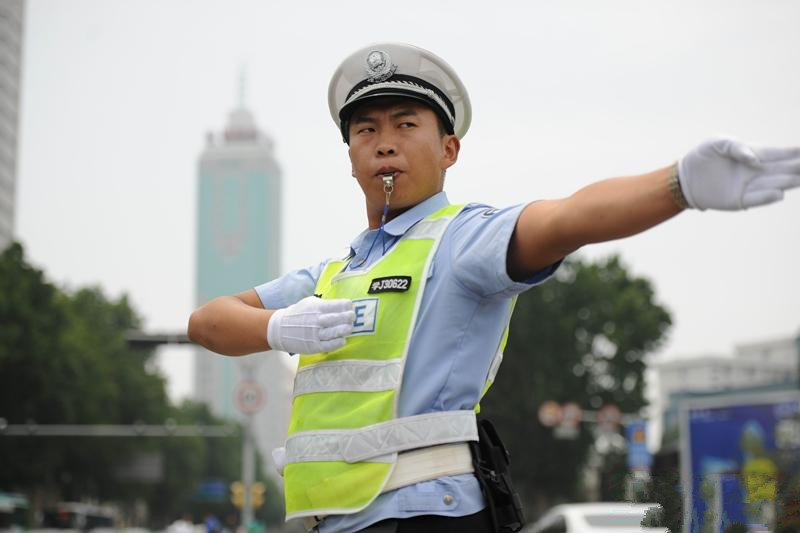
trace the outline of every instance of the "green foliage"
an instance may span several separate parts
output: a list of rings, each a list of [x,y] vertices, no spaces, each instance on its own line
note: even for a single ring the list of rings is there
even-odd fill
[[[554,279],[521,295],[518,300],[512,322],[503,364],[493,388],[482,403],[485,415],[494,420],[512,455],[513,476],[526,504],[534,516],[556,502],[580,500],[580,478],[594,440],[590,427],[584,423],[576,440],[556,440],[551,429],[540,425],[537,415],[540,405],[547,400],[576,403],[586,410],[596,409],[605,404],[616,404],[623,413],[638,413],[645,404],[643,375],[646,355],[658,347],[671,323],[669,312],[655,301],[655,295],[649,280],[631,276],[615,256],[603,262],[565,261]]]
[[[0,410],[0,415],[10,423],[71,424],[124,424],[136,421],[159,422],[164,420],[168,407],[163,377],[145,370],[152,353],[129,349],[123,334],[140,323],[124,296],[115,301],[108,300],[99,288],[86,288],[69,295],[45,281],[43,273],[25,263],[21,246],[14,244],[0,256]],[[53,439],[16,437],[0,439],[0,454],[15,458],[10,467],[0,472],[0,484],[35,487],[68,499],[88,494],[102,494],[107,497],[118,496],[119,485],[114,478],[114,466],[131,453],[138,444],[131,439],[120,439],[112,446],[100,439],[83,437]]]
[[[683,520],[683,495],[680,489],[680,475],[679,458],[677,452],[662,452],[654,455],[654,462],[651,475],[650,491],[653,496],[647,500],[657,502],[663,507],[662,525],[674,533],[681,533]]]
[[[600,501],[625,501],[626,497],[627,479],[628,470],[627,465],[627,454],[623,452],[612,452],[605,455],[600,471]]]
[[[55,287],[45,281],[42,272],[24,263],[22,247],[13,243],[0,257],[0,403],[2,414],[9,423],[21,423],[33,418],[42,421],[72,418],[77,405],[61,401],[60,389],[69,385],[78,369],[70,362],[55,356],[60,350],[60,343],[65,327],[66,311],[59,299],[59,292]]]
[[[166,395],[165,379],[155,371],[153,350],[130,348],[125,339],[126,331],[140,327],[141,322],[125,296],[109,300],[97,286],[66,293],[47,281],[41,271],[27,264],[20,244],[13,244],[0,255],[0,416],[12,425],[34,421],[40,424],[161,424],[170,419],[180,425],[203,424],[217,425],[233,423],[213,416],[204,405],[188,402],[173,407]],[[165,438],[93,437],[0,437],[0,457],[4,458],[0,474],[0,489],[28,493],[36,501],[79,500],[92,499],[117,502],[123,509],[134,510],[136,501],[147,501],[152,525],[164,526],[186,511],[196,511],[198,521],[208,509],[193,500],[199,483],[210,478],[230,482],[241,478],[241,437],[209,439],[198,437]],[[160,482],[133,481],[119,478],[118,470],[140,453],[161,455],[164,473]],[[277,511],[273,505],[258,515],[272,523],[282,519],[282,504]],[[220,516],[236,512],[226,501],[219,508]],[[268,484],[273,503],[279,500],[275,486]]]

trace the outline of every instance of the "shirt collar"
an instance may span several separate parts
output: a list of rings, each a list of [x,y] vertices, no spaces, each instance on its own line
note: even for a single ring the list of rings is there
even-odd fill
[[[394,218],[384,225],[384,231],[388,234],[396,237],[401,236],[419,221],[428,216],[449,205],[449,201],[444,191],[440,191]],[[351,243],[351,253],[355,252],[363,242],[365,237],[373,230],[366,229],[359,234]]]

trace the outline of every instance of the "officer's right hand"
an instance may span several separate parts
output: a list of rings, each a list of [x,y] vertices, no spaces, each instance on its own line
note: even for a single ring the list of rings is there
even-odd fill
[[[355,319],[354,307],[351,300],[345,299],[324,300],[314,296],[310,296],[286,308],[275,311],[270,318],[267,330],[267,341],[272,349],[293,353],[303,353],[308,354],[333,351],[345,345],[345,337],[352,332]]]
[[[682,191],[689,205],[697,209],[741,210],[775,202],[783,199],[785,190],[800,186],[800,146],[785,148],[754,147],[729,138],[716,138],[702,143],[679,161],[679,178]]]

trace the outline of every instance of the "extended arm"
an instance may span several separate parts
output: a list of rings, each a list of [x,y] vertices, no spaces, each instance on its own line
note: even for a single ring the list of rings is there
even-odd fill
[[[667,167],[645,175],[604,180],[590,185],[563,199],[539,201],[528,205],[520,215],[509,249],[508,269],[512,279],[523,279],[555,262],[584,245],[625,237],[641,232],[679,213],[681,209],[673,199],[669,189],[669,179],[672,167]]]
[[[644,175],[600,181],[582,189],[567,198],[536,202],[527,206],[521,214],[509,247],[507,264],[509,276],[517,280],[524,279],[587,244],[622,238],[642,232],[674,216],[682,210],[675,198],[673,177],[679,179],[680,187],[690,207],[698,209],[740,210],[781,200],[785,189],[800,186],[800,148],[753,148],[731,139],[714,139],[701,144],[682,158],[676,166],[667,167]]]

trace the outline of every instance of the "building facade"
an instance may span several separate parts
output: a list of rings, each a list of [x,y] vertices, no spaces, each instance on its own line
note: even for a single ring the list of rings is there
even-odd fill
[[[24,9],[24,0],[3,0],[0,4],[0,252],[14,239],[14,229],[16,186],[19,109]]]
[[[767,341],[737,345],[732,356],[706,355],[655,364],[658,376],[659,388],[658,400],[660,405],[667,406],[671,395],[684,392],[715,392],[733,389],[741,389],[764,385],[782,385],[796,383],[798,379],[798,367],[800,363],[797,341],[795,337],[786,337]]]
[[[258,129],[251,113],[241,107],[230,113],[227,126],[221,135],[208,134],[205,148],[200,157],[198,167],[196,267],[196,305],[200,306],[218,296],[239,293],[278,276],[280,267],[281,173],[274,157],[272,140]],[[271,463],[271,449],[283,445],[288,425],[293,372],[287,354],[276,352],[261,353],[243,357],[226,357],[198,348],[195,357],[194,397],[209,405],[214,414],[234,418],[241,417],[241,385],[243,381],[256,382],[262,391],[261,408],[254,416],[253,424],[256,442],[266,462]]]

